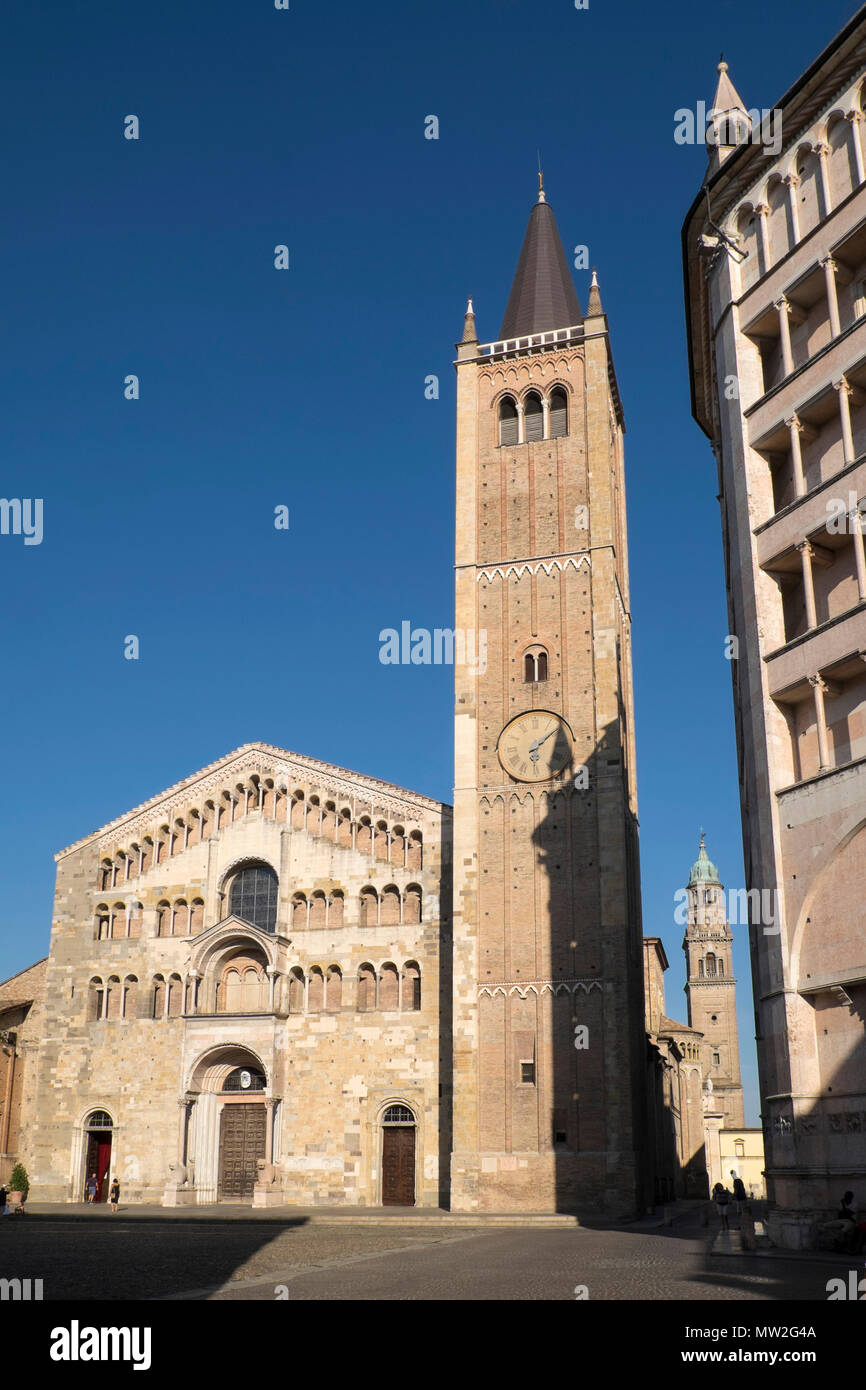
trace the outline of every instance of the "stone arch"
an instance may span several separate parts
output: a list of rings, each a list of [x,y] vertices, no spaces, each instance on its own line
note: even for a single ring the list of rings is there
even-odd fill
[[[417,962],[413,960],[405,963],[403,967],[402,978],[402,1007],[404,1011],[421,1011],[421,975],[420,968]]]
[[[307,1007],[308,1012],[320,1012],[324,1009],[325,995],[325,987],[323,971],[320,966],[314,965],[310,968],[308,984]]]
[[[392,961],[387,961],[382,965],[379,976],[379,1010],[384,1011],[396,1011],[399,1006],[399,974],[396,966]]]
[[[237,944],[236,949],[221,956],[217,964],[212,965],[208,983],[212,983],[216,1013],[254,1013],[267,1012],[269,1005],[268,957],[262,948],[255,944]]]
[[[105,987],[101,976],[93,976],[88,983],[87,1021],[100,1021],[104,1015]]]
[[[364,962],[359,967],[357,975],[356,1012],[369,1012],[376,1010],[376,975],[373,965],[369,962]]]
[[[829,150],[827,165],[831,200],[834,207],[838,207],[850,194],[857,185],[857,169],[853,143],[856,133],[842,111],[834,111],[829,117],[827,123],[827,143]]]
[[[389,854],[388,845],[388,830],[387,823],[383,820],[379,820],[376,824],[373,841],[373,848],[374,858],[386,862]]]
[[[406,886],[403,908],[403,923],[408,924],[417,924],[421,922],[422,916],[422,890],[420,885],[412,883]]]
[[[380,908],[380,924],[384,926],[400,925],[400,893],[396,885],[391,884],[385,887],[382,892]]]
[[[342,973],[339,966],[335,964],[328,967],[325,988],[325,1008],[329,1011],[335,1011],[340,1009],[342,1004]]]
[[[403,826],[398,824],[392,827],[390,841],[390,862],[393,866],[402,867],[405,861],[406,843],[405,831]]]
[[[819,223],[826,214],[824,203],[820,159],[813,146],[804,144],[797,150],[796,173],[799,182],[796,190],[799,212],[798,217],[800,238],[806,237]]]
[[[356,836],[356,847],[359,852],[369,855],[372,851],[372,824],[370,816],[365,815],[361,817],[357,827]]]
[[[220,1092],[228,1075],[239,1066],[252,1066],[263,1072],[270,1087],[270,1075],[262,1057],[249,1047],[229,1042],[206,1048],[190,1066],[186,1090],[196,1093],[207,1092]]]
[[[736,213],[735,228],[745,260],[741,263],[740,272],[741,288],[745,290],[757,282],[766,269],[763,263],[763,250],[758,215],[751,203],[746,203]]]
[[[419,871],[422,867],[423,855],[423,837],[421,831],[416,829],[410,832],[407,850],[406,866],[410,869]]]
[[[288,983],[288,1002],[290,1014],[303,1014],[306,1006],[306,984],[303,971],[298,965],[289,970]]]
[[[771,258],[773,265],[782,259],[794,245],[793,227],[788,187],[780,177],[774,177],[769,180],[767,191],[768,219],[768,234]]]
[[[139,981],[137,975],[128,975],[123,979],[121,1013],[121,1017],[125,1019],[134,1019],[137,1015]]]
[[[373,886],[369,885],[361,890],[359,904],[359,922],[361,926],[373,926],[378,925],[379,915],[379,905],[378,894]]]
[[[351,811],[347,806],[340,810],[339,816],[337,834],[337,843],[344,847],[351,847],[352,843],[352,822]]]
[[[344,925],[345,909],[345,896],[342,890],[333,890],[328,901],[328,925],[336,927]]]
[[[790,958],[791,984],[796,989],[800,983],[807,983],[805,976],[831,973],[836,965],[841,969],[852,960],[858,959],[857,952],[862,946],[862,902],[850,890],[844,893],[833,889],[835,879],[845,882],[850,869],[849,883],[857,882],[857,870],[866,855],[866,818],[862,818],[825,854],[823,862],[804,900],[792,937]],[[828,908],[823,905],[833,898],[832,917],[837,929],[835,949],[825,941],[820,945],[820,958],[813,969],[808,928],[818,916],[827,913]]]

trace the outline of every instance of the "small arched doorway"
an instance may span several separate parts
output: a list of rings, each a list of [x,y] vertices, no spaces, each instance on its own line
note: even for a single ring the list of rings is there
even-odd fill
[[[107,1200],[110,1177],[110,1169],[113,1133],[113,1122],[109,1114],[102,1109],[90,1113],[85,1122],[85,1148],[84,1189],[83,1196],[86,1201],[89,1181],[95,1176],[97,1185],[95,1201],[100,1202]]]
[[[416,1129],[415,1117],[408,1105],[392,1104],[385,1110],[382,1121],[382,1206],[415,1206],[415,1171]]]

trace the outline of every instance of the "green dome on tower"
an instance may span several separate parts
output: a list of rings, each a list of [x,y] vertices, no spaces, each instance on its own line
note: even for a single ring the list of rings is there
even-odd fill
[[[702,829],[700,838],[699,857],[692,866],[689,879],[689,887],[701,884],[712,884],[721,886],[716,866],[708,858],[705,846],[705,836]]]

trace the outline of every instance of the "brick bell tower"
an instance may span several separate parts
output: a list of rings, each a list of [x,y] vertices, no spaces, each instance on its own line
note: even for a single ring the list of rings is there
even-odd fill
[[[538,201],[532,210],[498,342],[479,344],[471,299],[457,353],[456,626],[466,652],[484,655],[455,665],[454,947],[453,1019],[454,1121],[451,1187],[453,1210],[632,1212],[641,1204],[645,1045],[622,413],[596,274],[584,317],[540,174]]]
[[[726,915],[725,894],[715,865],[709,860],[702,830],[698,858],[692,866],[687,889],[687,916],[683,947],[686,958],[687,981],[686,988],[689,1026],[703,1033],[702,1058],[704,1077],[712,1080],[714,1105],[724,1116],[723,1128],[742,1128],[744,1124],[744,1099],[741,1081],[736,1003],[736,983],[732,960],[733,937]]]

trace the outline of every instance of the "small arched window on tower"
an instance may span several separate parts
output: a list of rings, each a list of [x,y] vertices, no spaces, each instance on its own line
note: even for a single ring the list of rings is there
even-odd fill
[[[706,971],[707,977],[712,978],[716,977],[716,959],[713,953],[708,953],[706,960]]]
[[[525,441],[529,442],[543,439],[543,427],[544,419],[542,403],[540,395],[535,392],[529,392],[525,398],[524,409]]]
[[[535,645],[526,650],[524,657],[524,683],[539,683],[548,680],[548,652],[542,645]]]
[[[515,402],[511,397],[504,397],[500,404],[499,411],[499,446],[514,445],[518,444],[518,415]]]
[[[724,968],[724,962],[721,958],[718,961],[718,977],[723,978],[725,973]]]
[[[550,399],[549,430],[549,438],[565,437],[568,433],[568,405],[566,392],[561,388],[557,387],[551,392]]]

